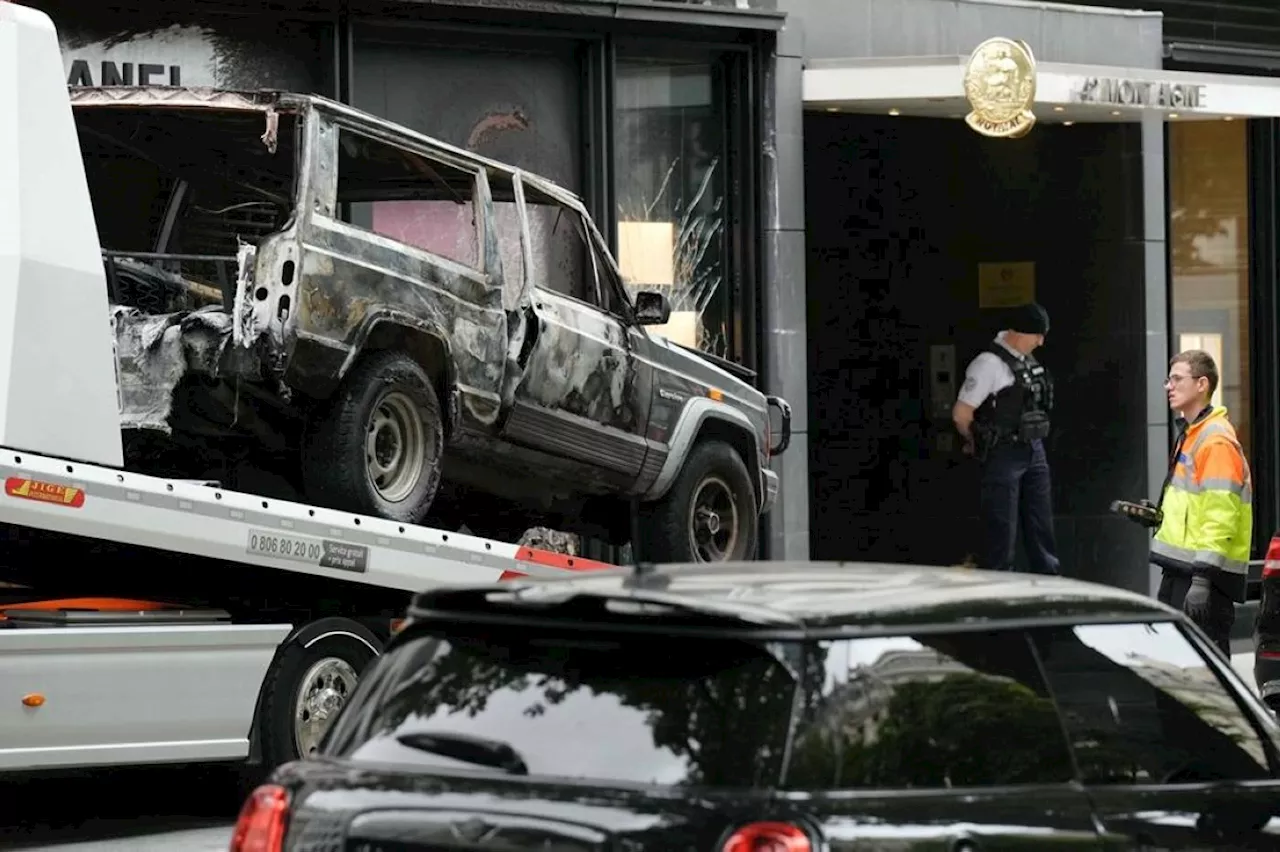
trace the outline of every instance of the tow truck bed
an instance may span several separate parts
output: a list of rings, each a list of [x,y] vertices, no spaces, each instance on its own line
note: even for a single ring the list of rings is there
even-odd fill
[[[242,493],[182,480],[174,481],[0,448],[0,474],[5,486],[0,502],[0,523],[98,539],[412,592],[434,584],[496,580],[515,575],[558,576],[564,570],[598,568],[600,563],[453,532],[396,523]]]
[[[131,603],[54,600],[0,611],[0,771],[147,763],[263,759],[254,734],[269,715],[262,698],[290,643],[308,650],[336,635],[368,646],[370,657],[380,651],[381,640],[344,623],[305,632],[310,625],[289,623],[234,623],[228,611],[168,609],[145,601]],[[527,575],[551,577],[604,567],[601,563],[462,534],[398,524],[181,481],[172,481],[0,448],[0,523],[170,551],[175,555],[174,570],[183,570],[183,556],[195,556],[412,592],[434,585]],[[293,756],[287,752],[265,757],[269,764]]]

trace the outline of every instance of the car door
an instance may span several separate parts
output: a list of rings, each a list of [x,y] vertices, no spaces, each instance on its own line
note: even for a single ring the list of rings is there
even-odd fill
[[[1107,849],[1243,851],[1280,848],[1280,785],[1276,779],[1276,727],[1254,700],[1226,684],[1207,644],[1196,642],[1175,622],[1082,625],[1034,631],[1033,640],[1060,710],[1087,792],[1098,817]]]
[[[525,343],[527,352],[503,433],[508,440],[549,454],[587,464],[614,486],[626,487],[637,479],[648,449],[641,432],[647,415],[647,395],[637,382],[631,330],[623,318],[602,308],[601,260],[594,249],[583,213],[525,182],[517,196],[523,207],[530,258],[528,305],[531,318]]]
[[[817,642],[816,661],[805,668],[806,689],[784,786],[797,812],[815,821],[830,852],[876,849],[986,852],[990,850],[1096,850],[1101,848],[1089,801],[1076,781],[1069,751],[1054,707],[1025,635],[1019,630],[958,630]]]

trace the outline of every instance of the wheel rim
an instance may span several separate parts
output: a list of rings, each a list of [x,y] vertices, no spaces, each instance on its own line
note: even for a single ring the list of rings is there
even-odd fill
[[[376,404],[369,422],[366,446],[368,476],[374,489],[383,500],[394,503],[405,500],[419,484],[425,460],[435,449],[425,427],[420,409],[407,395],[399,391],[388,391]]]
[[[295,707],[294,722],[295,743],[299,755],[304,758],[314,756],[318,751],[320,743],[333,720],[349,698],[356,685],[358,678],[354,668],[341,658],[330,657],[321,660],[312,665],[305,674],[301,682]]]
[[[688,530],[695,560],[699,562],[715,562],[727,560],[736,550],[741,533],[739,509],[733,491],[725,481],[717,477],[709,477],[701,482],[694,494],[690,504]]]

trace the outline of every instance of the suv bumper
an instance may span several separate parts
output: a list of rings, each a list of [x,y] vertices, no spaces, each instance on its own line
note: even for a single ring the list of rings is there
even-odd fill
[[[773,507],[776,501],[779,485],[779,481],[778,474],[774,471],[768,469],[764,469],[761,476],[762,482],[762,499],[759,513],[762,515],[768,513]]]

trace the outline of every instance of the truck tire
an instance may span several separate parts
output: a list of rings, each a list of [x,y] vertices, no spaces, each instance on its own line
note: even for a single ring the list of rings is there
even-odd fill
[[[645,509],[644,540],[638,543],[639,557],[647,561],[681,563],[751,560],[756,557],[758,528],[755,493],[747,467],[739,455],[729,444],[715,439],[697,444],[691,451],[682,469],[666,495]]]
[[[438,396],[428,375],[416,361],[401,352],[380,351],[362,359],[353,367],[329,405],[316,417],[308,431],[302,462],[304,489],[308,498],[316,504],[418,525],[430,508],[439,487],[444,443],[443,420]]]
[[[266,680],[258,718],[258,735],[264,770],[268,771],[284,763],[314,755],[322,738],[353,692],[358,681],[378,653],[367,642],[356,638],[362,631],[336,632],[342,625],[336,622],[334,632],[323,633],[308,646],[306,639],[297,636],[287,641],[274,661]]]

